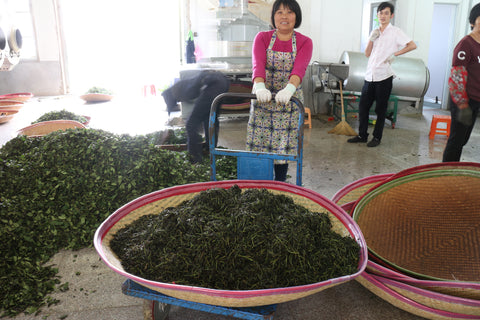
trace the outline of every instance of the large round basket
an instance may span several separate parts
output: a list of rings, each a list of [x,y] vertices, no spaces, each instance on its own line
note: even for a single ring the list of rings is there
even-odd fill
[[[374,275],[365,272],[355,279],[355,280],[374,294],[400,309],[427,319],[443,320],[450,319],[478,319],[478,315],[467,314],[462,312],[455,312],[443,310],[423,304],[418,301],[422,300],[418,298],[412,299],[394,290],[385,283],[379,280],[379,278]],[[461,309],[459,310],[463,311],[466,309]]]
[[[215,181],[178,186],[164,189],[141,197],[127,204],[116,211],[103,222],[95,233],[94,242],[95,247],[102,260],[114,271],[144,286],[161,293],[176,298],[200,303],[230,307],[245,307],[267,305],[294,300],[310,295],[355,278],[365,269],[367,261],[367,250],[361,231],[351,217],[338,206],[326,198],[310,190],[297,186],[285,183],[273,181],[238,180],[216,182]],[[190,199],[202,191],[214,188],[230,188],[235,185],[239,186],[241,189],[264,188],[274,193],[290,196],[297,203],[314,212],[326,212],[330,218],[333,230],[343,236],[350,236],[361,246],[358,269],[356,273],[312,284],[290,287],[255,290],[222,290],[151,281],[129,273],[124,270],[120,261],[112,251],[109,244],[113,236],[117,231],[145,214],[159,213],[168,207],[176,206],[186,200]]]
[[[5,123],[11,120],[18,112],[18,110],[0,110],[0,123]]]
[[[439,169],[410,174],[383,183],[371,190],[360,198],[355,205],[353,217],[362,230],[370,253],[387,265],[406,274],[420,279],[433,280],[475,282],[480,281],[480,212],[480,199],[477,195],[480,185],[480,171],[461,169]]]
[[[92,93],[88,93],[79,97],[88,103],[102,102],[106,102],[112,100],[113,98],[113,96],[108,94]]]
[[[359,198],[370,189],[387,179],[394,175],[393,173],[388,173],[386,174],[382,174],[374,175],[357,180],[345,186],[336,192],[332,198],[332,201],[340,205],[342,205],[352,201],[356,201]]]
[[[422,289],[428,290],[432,292],[440,293],[455,298],[473,299],[480,305],[480,282],[471,282],[449,281],[426,280],[418,279],[399,272],[384,266],[369,259],[365,272],[374,275],[376,275],[390,279],[412,286]]]
[[[20,110],[24,105],[24,103],[19,101],[11,100],[0,100],[0,112],[4,111],[5,110]]]
[[[416,166],[409,168],[403,170],[393,174],[385,180],[392,180],[413,174],[418,173],[429,171],[440,170],[461,169],[465,170],[469,170],[480,171],[480,163],[472,162],[442,162],[438,163],[434,163]]]
[[[0,100],[10,100],[14,101],[25,102],[29,100],[33,97],[33,94],[28,92],[24,92],[20,93],[14,93],[2,95],[0,95]]]
[[[21,129],[18,131],[18,135],[24,135],[30,137],[38,137],[43,136],[55,131],[59,130],[76,129],[78,128],[83,129],[87,127],[81,123],[77,121],[71,120],[53,120],[47,121],[39,122]]]

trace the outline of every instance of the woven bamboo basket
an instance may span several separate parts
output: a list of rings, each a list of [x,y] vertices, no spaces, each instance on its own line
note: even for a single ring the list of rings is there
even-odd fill
[[[439,310],[463,314],[480,316],[480,300],[464,298],[458,297],[429,290],[410,285],[404,282],[395,280],[377,275],[372,274],[372,276],[385,285],[399,294],[412,300],[429,307]]]
[[[80,96],[80,98],[87,102],[105,102],[109,101],[113,99],[113,95],[104,94],[96,93],[91,93]]]
[[[19,101],[11,100],[0,100],[0,112],[4,111],[5,110],[15,110],[19,111],[24,105],[24,103]]]
[[[342,205],[352,201],[356,201],[361,196],[370,189],[379,183],[389,178],[394,174],[388,173],[386,174],[382,174],[374,175],[357,180],[345,186],[336,192],[332,198],[332,201],[340,205]]]
[[[267,305],[295,300],[321,291],[328,288],[353,279],[362,273],[366,267],[367,257],[366,245],[360,230],[352,218],[345,213],[341,208],[326,198],[310,190],[290,184],[274,181],[234,180],[228,181],[198,183],[167,188],[141,197],[127,204],[116,211],[102,223],[95,233],[94,244],[97,251],[104,262],[114,271],[136,282],[153,290],[169,296],[184,300],[207,304],[230,307],[245,307]],[[222,290],[157,282],[146,279],[127,273],[122,267],[121,263],[110,248],[109,244],[113,236],[119,229],[146,214],[158,213],[167,207],[175,206],[193,197],[200,192],[212,188],[229,188],[237,184],[241,189],[256,188],[265,188],[272,192],[289,196],[297,203],[313,211],[327,213],[332,223],[332,227],[334,231],[344,236],[349,236],[356,240],[361,247],[359,267],[357,273],[311,284],[291,287],[256,290]]]
[[[400,309],[424,318],[436,320],[457,319],[478,319],[478,315],[472,315],[461,313],[447,311],[434,308],[424,305],[401,294],[392,289],[367,272],[363,272],[360,276],[354,279],[367,289],[379,297]]]
[[[21,129],[18,131],[18,135],[25,135],[29,137],[38,137],[46,135],[50,133],[58,130],[62,130],[82,128],[87,128],[83,124],[77,121],[71,120],[53,120],[47,121],[39,122]]]
[[[356,280],[372,292],[395,306],[413,314],[430,319],[465,319],[478,318],[480,303],[480,282],[439,281],[418,279],[405,274],[389,265],[381,265],[385,263],[370,254],[366,270]],[[378,175],[361,179],[350,184],[339,190],[331,200],[342,203],[341,207],[348,213],[352,213],[357,201],[364,193],[368,193],[369,187],[373,188],[380,183],[417,173],[435,170],[456,169],[463,169],[478,170],[480,164],[474,163],[438,163],[410,168],[395,174]],[[350,202],[343,203],[346,200],[350,200]]]
[[[226,112],[241,111],[248,112],[250,108],[250,101],[251,100],[247,99],[246,100],[239,103],[229,103],[231,104],[226,103],[221,105],[221,110]],[[230,85],[229,92],[240,93],[251,93],[252,91],[252,87],[251,83],[231,83]]]
[[[425,280],[414,278],[389,268],[368,259],[367,267],[365,271],[370,274],[385,277],[389,279],[395,280],[408,285],[453,297],[463,298],[476,300],[480,302],[480,282],[470,282],[448,281]]]
[[[439,169],[410,174],[382,183],[361,197],[355,205],[353,217],[360,227],[364,235],[371,254],[396,270],[419,279],[430,280],[476,282],[480,282],[480,201],[476,194],[480,186],[480,171],[459,169]]]
[[[440,163],[435,163],[417,166],[405,169],[397,173],[393,174],[385,180],[392,180],[416,173],[427,172],[425,171],[441,170],[460,169],[469,170],[480,171],[480,163],[470,162],[442,162]]]
[[[5,123],[11,120],[18,112],[18,110],[0,110],[0,123]]]
[[[2,95],[0,95],[0,99],[3,100],[8,100],[21,102],[25,102],[29,100],[33,97],[33,93],[23,92],[21,93],[14,93]]]

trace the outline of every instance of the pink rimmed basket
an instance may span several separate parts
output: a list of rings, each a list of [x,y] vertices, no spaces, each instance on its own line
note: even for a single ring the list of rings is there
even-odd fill
[[[374,175],[357,180],[345,186],[336,192],[332,198],[332,202],[342,205],[349,202],[358,200],[360,197],[370,189],[394,175],[393,173],[382,174]]]
[[[355,279],[357,282],[376,295],[386,301],[398,308],[421,317],[428,319],[440,320],[455,319],[478,319],[480,318],[476,315],[447,311],[430,307],[403,295],[392,289],[381,281],[375,276],[368,273],[369,272],[365,272]]]
[[[416,278],[428,280],[475,282],[480,281],[480,255],[476,254],[480,249],[480,199],[475,195],[480,185],[480,171],[476,170],[447,168],[423,171],[405,175],[392,179],[388,179],[365,194],[356,202],[352,216],[362,230],[367,243],[370,255],[382,261],[385,265]]]
[[[55,131],[61,130],[63,131],[69,129],[83,129],[87,127],[78,121],[70,120],[51,120],[49,121],[45,121],[39,122],[21,129],[18,131],[18,135],[24,135],[30,137],[38,137],[43,136]]]
[[[0,100],[9,100],[22,102],[26,102],[31,99],[34,95],[32,93],[26,92],[23,92],[19,93],[14,93],[2,95],[0,95]]]
[[[197,183],[172,187],[148,194],[134,200],[120,208],[111,215],[100,225],[95,234],[94,241],[95,248],[102,259],[113,271],[157,292],[176,298],[194,302],[229,307],[248,307],[275,304],[302,298],[355,278],[365,270],[367,261],[367,249],[361,231],[351,217],[343,211],[340,207],[321,195],[303,187],[276,181],[233,180],[228,181]],[[237,184],[242,189],[253,189],[264,188],[274,193],[286,195],[292,198],[295,202],[315,212],[324,212],[328,214],[332,223],[332,229],[343,236],[350,236],[361,246],[358,269],[356,273],[312,284],[290,287],[256,290],[223,290],[181,285],[151,281],[129,273],[124,270],[119,260],[110,248],[109,244],[114,234],[119,230],[145,214],[159,213],[168,207],[175,206],[186,200],[190,199],[200,192],[213,188],[229,188]]]

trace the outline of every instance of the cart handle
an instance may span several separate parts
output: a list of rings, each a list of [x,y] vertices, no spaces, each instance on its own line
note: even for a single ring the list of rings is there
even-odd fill
[[[243,93],[227,92],[219,95],[213,100],[210,111],[209,126],[209,146],[211,157],[211,176],[214,181],[216,172],[215,167],[215,156],[213,151],[215,150],[217,141],[216,136],[216,129],[218,114],[221,104],[220,105],[221,100],[230,97],[250,99],[256,99],[256,95],[251,93]],[[301,186],[302,167],[303,149],[304,121],[305,109],[301,101],[295,97],[291,97],[291,101],[296,105],[299,110],[300,116],[299,118],[298,147],[296,158],[297,166],[297,185]],[[275,95],[271,98],[274,99]]]
[[[256,99],[256,95],[251,93],[243,93],[227,92],[216,96],[212,103],[210,111],[209,124],[209,145],[216,147],[216,137],[215,128],[218,116],[218,112],[221,106],[220,102],[224,99],[229,97],[251,99]],[[299,99],[295,97],[291,97],[291,101],[296,105],[299,110],[300,114],[299,125],[299,137],[302,139],[299,141],[299,145],[303,144],[303,125],[302,125],[304,121],[305,109],[302,103]],[[272,99],[274,99],[276,95],[272,95]]]

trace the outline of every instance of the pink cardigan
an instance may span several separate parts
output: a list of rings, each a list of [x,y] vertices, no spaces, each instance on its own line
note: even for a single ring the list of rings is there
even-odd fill
[[[270,43],[274,30],[259,32],[254,39],[252,53],[252,69],[253,73],[252,78],[261,77],[265,79],[266,75],[265,67],[266,65],[266,51]],[[302,80],[312,56],[313,46],[312,40],[308,37],[303,35],[295,30],[297,49],[297,53],[293,69],[290,75],[298,75]],[[275,51],[286,52],[292,52],[292,40],[286,41],[282,41],[277,38],[272,49]]]

